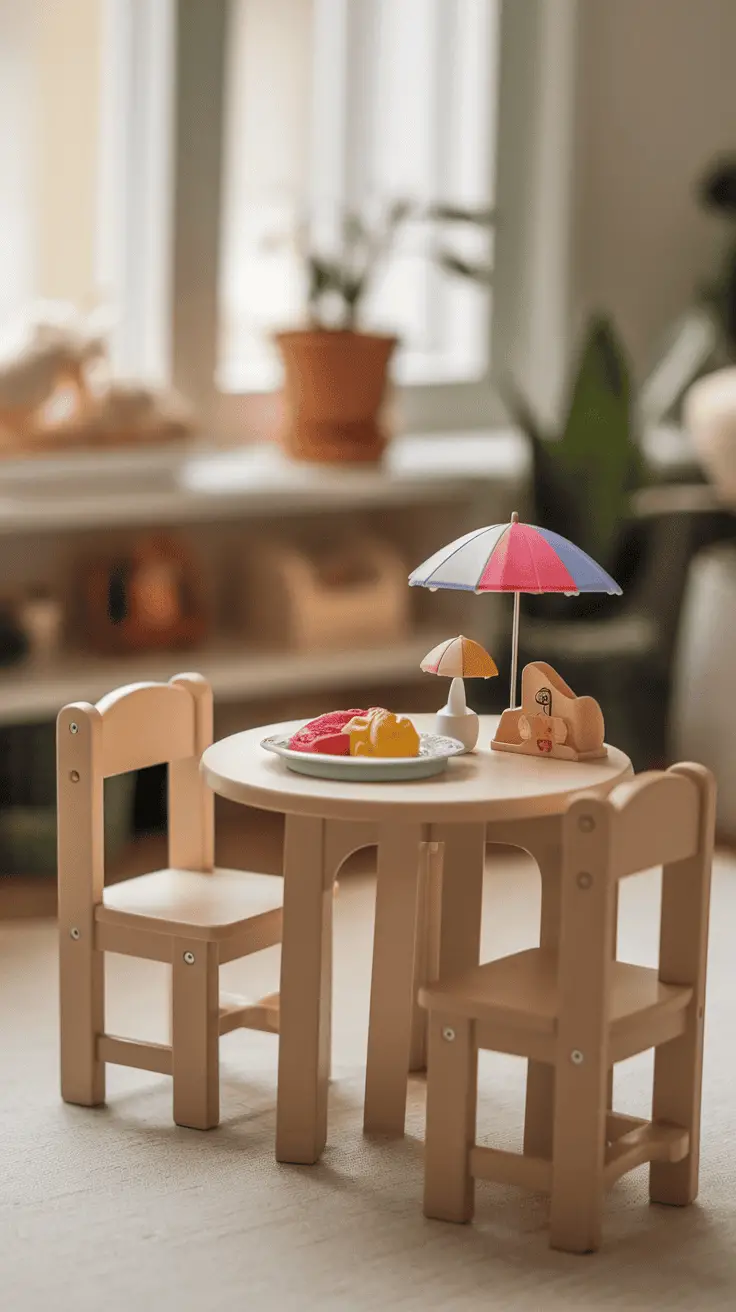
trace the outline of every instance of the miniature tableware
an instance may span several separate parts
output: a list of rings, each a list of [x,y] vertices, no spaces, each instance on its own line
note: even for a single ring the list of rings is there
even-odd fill
[[[590,556],[568,540],[548,529],[520,523],[515,511],[509,523],[489,526],[475,530],[445,546],[415,569],[409,577],[409,586],[423,586],[432,591],[441,588],[477,592],[514,592],[514,605],[510,691],[510,708],[516,708],[520,593],[563,593],[570,596],[583,592],[601,592],[621,596],[622,589]]]
[[[464,682],[466,677],[487,678],[498,675],[498,668],[489,653],[477,642],[460,635],[455,638],[446,640],[435,647],[423,659],[420,667],[424,672],[452,677],[447,704],[437,713],[435,723],[438,734],[445,734],[460,740],[467,751],[472,751],[477,744],[479,723],[477,714],[467,707]]]
[[[341,756],[297,751],[289,747],[290,734],[274,734],[260,741],[263,749],[282,758],[287,768],[297,773],[315,778],[359,782],[386,782],[425,779],[435,776],[446,770],[448,762],[452,757],[462,754],[465,749],[463,743],[455,738],[424,733],[420,735],[419,755],[415,757],[401,757]]]

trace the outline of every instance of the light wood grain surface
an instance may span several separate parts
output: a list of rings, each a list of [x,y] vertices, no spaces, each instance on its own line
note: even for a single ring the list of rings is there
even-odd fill
[[[294,732],[302,722],[297,721],[244,731],[214,744],[203,754],[202,767],[206,780],[215,792],[236,802],[282,813],[318,816],[325,819],[426,821],[463,822],[530,817],[560,813],[573,793],[584,789],[608,790],[631,774],[631,765],[624,753],[611,746],[605,759],[589,762],[544,760],[493,752],[489,748],[499,717],[481,716],[479,745],[475,752],[450,761],[446,773],[432,780],[383,784],[317,780],[296,774],[259,746],[268,734]],[[428,732],[434,729],[433,715],[414,715],[412,719],[420,731]]]

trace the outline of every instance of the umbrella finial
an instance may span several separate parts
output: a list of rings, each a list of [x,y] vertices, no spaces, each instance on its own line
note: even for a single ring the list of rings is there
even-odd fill
[[[511,523],[519,523],[519,515],[517,511],[513,511],[511,515]]]

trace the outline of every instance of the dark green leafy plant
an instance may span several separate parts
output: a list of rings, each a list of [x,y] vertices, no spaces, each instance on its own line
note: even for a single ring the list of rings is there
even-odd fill
[[[298,247],[307,269],[307,303],[310,322],[313,326],[356,330],[361,309],[377,271],[391,252],[400,229],[410,221],[432,225],[438,236],[430,254],[439,266],[450,275],[486,284],[491,281],[491,268],[487,263],[472,261],[452,248],[446,235],[448,227],[472,227],[478,229],[490,229],[496,220],[492,210],[474,209],[440,203],[422,207],[406,200],[395,200],[376,223],[369,223],[360,213],[348,212],[343,216],[337,252],[325,255],[315,249],[309,224],[303,222],[298,233]]]
[[[544,433],[528,402],[515,386],[506,383],[501,389],[511,415],[528,436],[533,452],[536,513],[543,525],[570,538],[613,573],[618,561],[623,526],[629,517],[631,492],[643,482],[643,461],[633,432],[630,372],[626,355],[611,322],[597,315],[588,324],[570,390],[565,420],[560,435]]]

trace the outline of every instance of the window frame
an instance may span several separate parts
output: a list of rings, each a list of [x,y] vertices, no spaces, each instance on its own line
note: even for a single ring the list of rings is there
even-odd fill
[[[112,301],[112,363],[122,374],[162,383],[170,377],[172,365],[171,327],[173,322],[170,247],[173,229],[175,37],[177,0],[102,0],[101,89],[97,205],[96,275],[101,294]]]
[[[521,380],[543,418],[552,414],[559,403],[571,337],[571,242],[575,184],[575,115],[578,0],[501,0],[495,189],[499,220],[494,241],[494,271],[489,360],[484,376],[476,382],[395,387],[395,407],[400,428],[410,432],[446,433],[499,426],[507,420],[495,381],[511,376]],[[206,6],[183,0],[164,0],[172,11],[173,72],[170,93],[170,211],[158,214],[159,250],[165,241],[171,253],[170,266],[159,293],[173,382],[195,402],[205,426],[217,436],[253,441],[268,434],[280,406],[277,393],[219,393],[216,388],[226,69],[230,0],[209,0]],[[159,135],[165,111],[160,93],[157,105]]]

